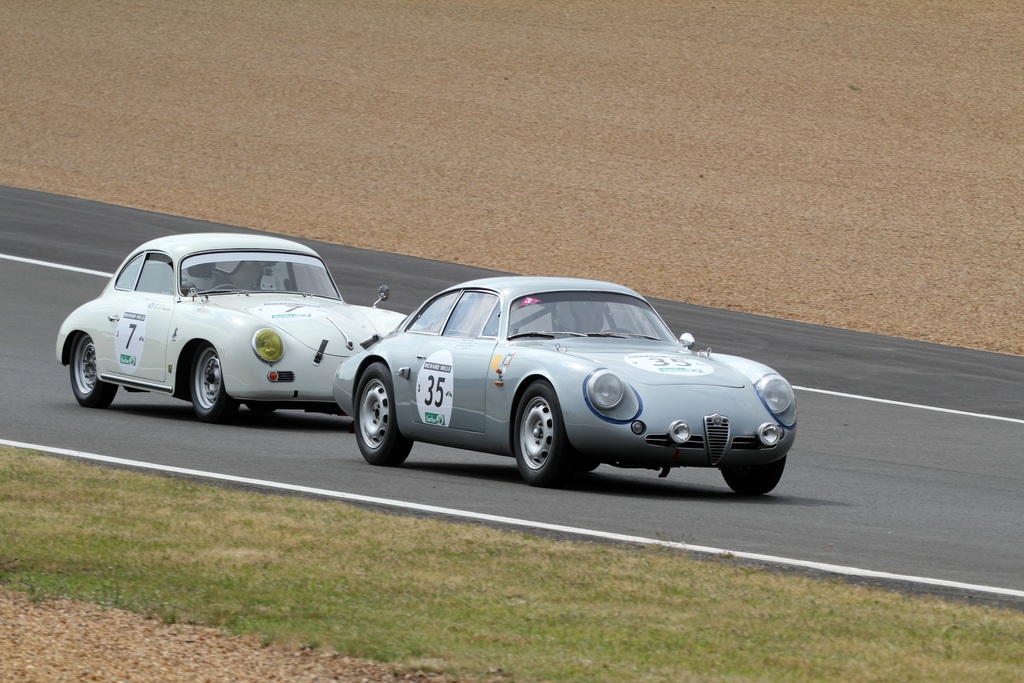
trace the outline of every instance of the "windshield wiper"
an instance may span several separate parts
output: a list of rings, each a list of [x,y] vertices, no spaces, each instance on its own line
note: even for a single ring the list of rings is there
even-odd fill
[[[532,331],[525,331],[509,335],[506,339],[511,340],[527,337],[536,337],[554,339],[556,335],[552,332]]]

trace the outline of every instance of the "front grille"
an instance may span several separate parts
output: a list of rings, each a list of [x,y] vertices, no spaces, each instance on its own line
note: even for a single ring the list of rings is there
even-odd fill
[[[707,435],[709,457],[711,466],[717,466],[728,446],[730,433],[729,418],[716,414],[704,417],[706,435]]]

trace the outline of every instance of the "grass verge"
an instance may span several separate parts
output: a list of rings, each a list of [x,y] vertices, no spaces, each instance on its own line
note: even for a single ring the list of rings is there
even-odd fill
[[[465,678],[493,678],[496,670],[517,681],[892,681],[1020,681],[1024,666],[1024,614],[764,571],[722,562],[696,560],[670,550],[568,542],[477,526],[375,512],[336,502],[255,493],[102,467],[0,447],[0,584],[40,597],[62,596],[145,613],[167,621],[205,624],[282,643],[318,647],[414,669],[434,670]]]

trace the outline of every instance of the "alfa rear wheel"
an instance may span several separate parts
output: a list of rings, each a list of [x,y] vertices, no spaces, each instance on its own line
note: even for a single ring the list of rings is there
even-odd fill
[[[355,397],[353,417],[357,444],[365,460],[372,465],[385,466],[399,466],[405,461],[414,442],[401,435],[397,424],[393,383],[387,366],[378,362],[370,365],[359,379]]]

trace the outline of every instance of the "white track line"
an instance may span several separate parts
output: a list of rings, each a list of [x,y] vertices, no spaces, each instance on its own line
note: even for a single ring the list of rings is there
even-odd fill
[[[802,391],[858,400],[911,408],[957,415],[962,416],[1024,424],[1024,419],[1006,417],[980,413],[970,412],[885,399],[799,386],[793,386],[794,390]]]
[[[754,553],[730,550],[539,522],[395,500],[276,482],[130,460],[78,451],[0,439],[0,445],[49,453],[81,459],[229,482],[361,503],[365,503],[496,524],[558,532],[583,537],[649,546],[658,546],[690,552],[783,565],[854,577],[897,581],[1013,597],[1024,598],[1024,591],[922,577],[897,574]]]
[[[0,259],[10,260],[34,265],[38,265],[53,268],[86,274],[94,275],[108,278],[112,276],[112,273],[74,267],[61,264],[20,257],[4,254],[0,254]]]

